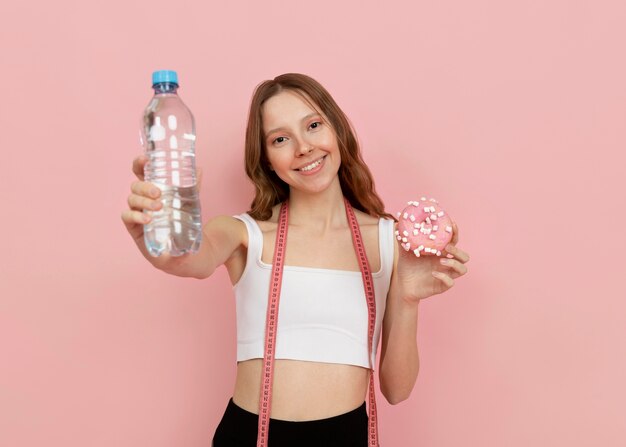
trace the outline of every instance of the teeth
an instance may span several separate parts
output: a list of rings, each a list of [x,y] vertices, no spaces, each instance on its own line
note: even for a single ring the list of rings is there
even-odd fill
[[[322,162],[323,158],[305,167],[298,169],[301,171],[309,171],[313,169],[318,166]]]

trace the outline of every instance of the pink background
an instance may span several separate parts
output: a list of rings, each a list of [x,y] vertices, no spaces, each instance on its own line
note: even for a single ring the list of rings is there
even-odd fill
[[[242,213],[250,202],[252,189],[243,172],[243,142],[246,114],[254,87],[263,80],[290,71],[308,73],[326,86],[354,123],[381,195],[391,213],[421,194],[438,198],[459,224],[461,248],[470,253],[469,272],[447,293],[426,299],[420,307],[418,338],[421,367],[411,398],[392,407],[376,387],[382,446],[625,446],[626,357],[624,264],[624,192],[626,77],[624,54],[626,7],[620,1],[386,1],[251,2],[127,1],[90,2],[62,0],[54,2],[6,2],[0,15],[0,57],[3,92],[0,113],[2,228],[4,255],[0,257],[0,446],[208,446],[234,387],[236,350],[234,298],[224,268],[205,281],[170,276],[153,268],[136,249],[120,219],[134,178],[130,163],[142,150],[138,142],[138,118],[151,97],[150,76],[154,69],[178,70],[181,96],[197,117],[197,158],[205,173],[201,192],[203,221],[214,215]]]

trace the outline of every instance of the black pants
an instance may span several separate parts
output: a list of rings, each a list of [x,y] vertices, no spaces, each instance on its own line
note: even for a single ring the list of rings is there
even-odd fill
[[[368,417],[366,409],[366,401],[361,406],[349,412],[329,418],[306,421],[287,421],[270,418],[268,438],[268,447],[314,447],[367,447],[368,441]],[[236,405],[231,396],[224,414],[215,432],[212,443],[212,447],[256,447],[259,416]]]

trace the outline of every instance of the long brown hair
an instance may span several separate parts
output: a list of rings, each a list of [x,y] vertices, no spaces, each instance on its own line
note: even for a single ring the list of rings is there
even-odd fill
[[[336,136],[340,152],[341,164],[338,173],[342,192],[353,207],[375,217],[387,217],[395,220],[393,216],[385,212],[383,203],[376,192],[373,178],[369,169],[362,158],[355,131],[348,119],[325,88],[311,77],[297,73],[287,73],[261,83],[256,88],[251,101],[245,140],[245,170],[255,187],[255,196],[248,212],[254,219],[267,220],[271,217],[273,206],[286,200],[289,196],[289,186],[270,169],[267,157],[261,112],[263,104],[270,98],[285,89],[293,91],[298,94],[317,111],[325,114]]]

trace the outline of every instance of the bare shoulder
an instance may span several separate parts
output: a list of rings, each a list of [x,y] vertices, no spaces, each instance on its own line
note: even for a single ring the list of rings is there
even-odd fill
[[[218,265],[223,263],[228,265],[228,262],[233,258],[244,256],[248,246],[248,234],[246,224],[241,220],[231,216],[224,215],[220,215],[210,219],[204,226],[204,231],[210,247],[215,256]]]
[[[208,235],[217,234],[222,238],[225,234],[233,242],[240,242],[237,245],[243,244],[247,246],[247,230],[244,222],[234,217],[225,215],[220,215],[209,219],[205,225],[205,229]]]
[[[359,224],[359,226],[377,226],[379,222],[379,218],[374,216],[372,216],[359,210],[355,208],[353,208],[356,217]]]
[[[276,231],[281,204],[277,204],[272,207],[272,216],[268,220],[262,221],[258,220],[256,221],[259,227],[263,233],[273,232]]]

